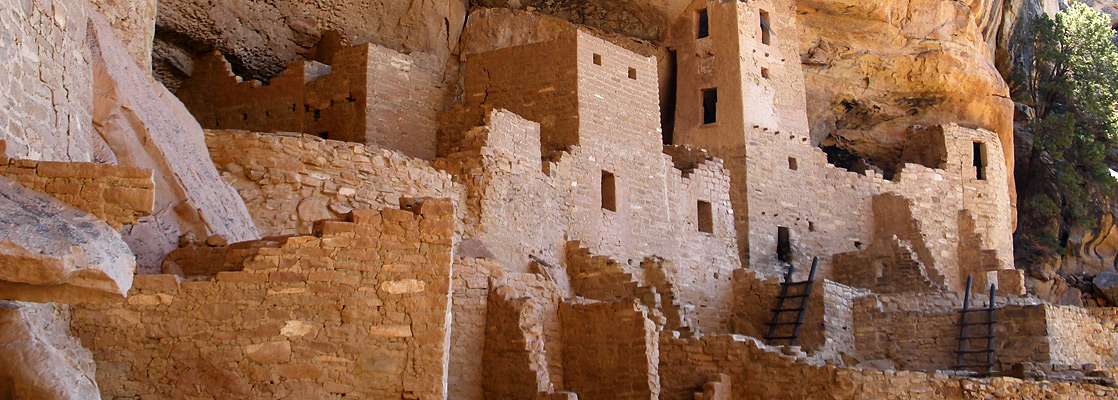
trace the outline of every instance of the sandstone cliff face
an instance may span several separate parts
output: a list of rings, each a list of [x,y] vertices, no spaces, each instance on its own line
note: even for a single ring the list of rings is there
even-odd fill
[[[0,399],[38,399],[85,400],[101,398],[95,378],[95,367],[91,352],[82,347],[78,340],[70,336],[70,322],[69,311],[63,306],[16,302],[0,301]]]
[[[1012,104],[1008,88],[994,64],[991,43],[999,25],[1000,1],[946,2],[935,0],[894,1],[890,0],[798,0],[797,4],[801,54],[807,92],[808,115],[813,142],[825,146],[835,146],[879,164],[893,164],[899,154],[908,129],[912,126],[954,122],[967,127],[984,128],[998,133],[1008,168],[1013,168]]]
[[[249,78],[264,79],[270,78],[282,71],[285,65],[301,56],[308,56],[324,30],[339,31],[344,39],[354,44],[369,42],[404,51],[420,51],[434,54],[444,61],[454,50],[465,19],[467,5],[465,0],[277,0],[218,1],[200,0],[160,0],[155,51],[156,74],[166,83],[172,83],[176,75],[189,74],[191,57],[198,51],[215,49],[228,56],[236,72]]]
[[[257,239],[259,235],[243,202],[233,189],[221,180],[206,151],[202,129],[182,104],[165,88],[152,80],[131,60],[107,24],[98,18],[91,18],[89,26],[89,49],[93,73],[94,101],[93,123],[111,153],[106,156],[122,164],[154,170],[157,191],[153,216],[125,229],[124,237],[137,256],[141,272],[156,272],[164,256],[176,248],[180,236],[189,233],[202,237],[218,234],[233,242]]]

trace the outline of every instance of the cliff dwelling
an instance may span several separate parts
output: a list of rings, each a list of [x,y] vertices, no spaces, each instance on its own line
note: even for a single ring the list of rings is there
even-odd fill
[[[1014,256],[1013,145],[998,126],[963,117],[896,129],[889,165],[839,157],[814,131],[819,123],[809,91],[818,61],[803,53],[800,22],[813,2],[786,0],[634,2],[605,23],[591,18],[593,7],[622,7],[595,1],[578,18],[552,5],[471,4],[369,16],[369,9],[309,10],[277,31],[256,29],[260,42],[202,44],[204,37],[158,31],[183,28],[187,0],[137,2],[0,0],[1,63],[0,162],[0,399],[360,398],[365,399],[843,399],[1118,398],[1118,310],[1060,304],[1037,297]],[[338,14],[359,14],[378,34],[357,34]],[[393,37],[384,23],[413,35]]]

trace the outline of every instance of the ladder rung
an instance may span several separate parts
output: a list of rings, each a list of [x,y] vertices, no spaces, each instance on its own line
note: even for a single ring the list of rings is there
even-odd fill
[[[966,326],[985,325],[989,325],[997,323],[997,321],[989,321],[975,322],[969,321],[964,324],[959,324],[959,326]]]
[[[772,308],[774,309],[769,309],[770,312],[779,313],[797,313],[801,311],[805,308]]]
[[[993,352],[995,351],[992,349],[986,349],[984,350],[957,350],[955,351],[956,353],[965,354],[988,353]]]
[[[765,337],[766,340],[788,340],[795,339],[798,337],[794,336],[777,336],[775,337]]]
[[[980,308],[978,309],[969,309],[959,310],[960,313],[967,313],[986,312],[995,311],[998,309],[996,308],[992,309],[986,308]]]
[[[797,294],[795,295],[778,295],[777,297],[778,299],[782,299],[801,298],[808,297],[808,295],[804,294]]]
[[[770,322],[765,324],[771,326],[776,325],[800,325],[803,323],[799,322],[778,322],[774,323]]]
[[[782,282],[781,285],[786,286],[798,286],[807,285],[813,283],[810,281],[803,281],[799,282]]]

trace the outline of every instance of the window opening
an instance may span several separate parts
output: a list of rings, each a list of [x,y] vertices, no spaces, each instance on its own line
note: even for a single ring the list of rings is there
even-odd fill
[[[709,124],[717,122],[717,105],[718,97],[716,88],[702,90],[703,104],[703,124]]]
[[[787,262],[792,262],[792,253],[790,233],[790,228],[786,227],[778,227],[778,235],[777,256],[780,261]]]
[[[707,9],[697,10],[697,38],[700,39],[704,38],[709,37],[709,19]]]
[[[700,232],[713,233],[713,222],[712,205],[708,202],[699,200],[697,203],[698,219],[698,229]]]
[[[760,10],[760,18],[761,36],[761,40],[763,44],[767,45],[771,44],[771,29],[769,23],[769,13],[763,10]]]
[[[606,171],[602,171],[601,184],[601,194],[602,208],[612,211],[617,211],[616,200],[616,188],[615,177],[613,173]]]
[[[986,145],[982,142],[973,142],[973,162],[976,172],[976,179],[981,180],[986,180],[986,167],[987,163],[986,150]]]

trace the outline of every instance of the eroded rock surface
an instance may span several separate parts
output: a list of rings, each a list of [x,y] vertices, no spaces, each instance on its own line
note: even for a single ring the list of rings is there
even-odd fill
[[[282,71],[287,63],[309,54],[325,30],[336,30],[351,44],[370,42],[403,51],[420,51],[437,55],[445,61],[455,49],[465,18],[468,3],[464,0],[437,1],[431,0],[257,0],[235,1],[183,0],[160,0],[157,25],[159,29],[155,57],[157,72],[164,81],[185,74],[189,68],[189,58],[195,51],[217,49],[229,58],[236,72],[252,79],[268,79]]]
[[[67,310],[55,305],[0,301],[0,399],[35,399],[82,400],[99,399],[100,395],[95,378],[95,366],[90,352],[82,347],[79,341],[69,335],[70,318]]]
[[[1007,87],[992,61],[992,53],[978,24],[987,9],[983,1],[971,6],[961,2],[944,2],[932,0],[896,1],[800,0],[797,4],[801,51],[807,90],[808,111],[813,142],[836,146],[877,162],[892,163],[900,153],[906,130],[913,125],[927,125],[952,121],[964,126],[991,130],[999,134],[1008,166],[1012,169],[1012,104]]]
[[[257,239],[259,235],[241,198],[220,177],[209,158],[202,129],[178,99],[151,78],[134,62],[114,35],[108,24],[98,18],[91,18],[89,41],[94,80],[94,126],[111,150],[113,156],[120,164],[153,170],[157,191],[153,216],[125,230],[123,235],[136,254],[142,271],[156,272],[163,257],[176,248],[180,236],[189,232],[201,237],[219,234],[234,242]]]
[[[10,179],[0,177],[0,226],[8,227],[0,231],[0,298],[30,301],[78,302],[93,299],[122,298],[130,288],[135,267],[135,258],[118,233],[106,223],[87,213],[67,205],[52,197],[23,187]]]

